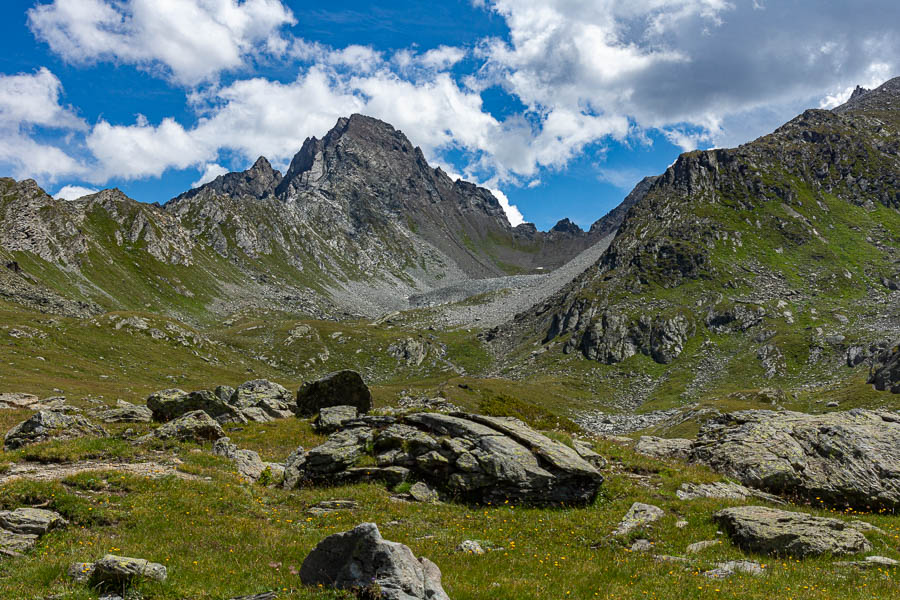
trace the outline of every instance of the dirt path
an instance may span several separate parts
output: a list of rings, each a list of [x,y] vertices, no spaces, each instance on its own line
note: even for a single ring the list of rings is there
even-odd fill
[[[51,464],[44,464],[31,462],[11,464],[8,470],[0,475],[0,484],[20,479],[43,481],[63,479],[72,475],[88,471],[107,470],[112,470],[150,478],[158,478],[173,475],[182,479],[199,479],[198,476],[178,471],[176,463],[152,462],[141,462],[135,463],[108,461],[92,461],[88,460],[73,463]]]

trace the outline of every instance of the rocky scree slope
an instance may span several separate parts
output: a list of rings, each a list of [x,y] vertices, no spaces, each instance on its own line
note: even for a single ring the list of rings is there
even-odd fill
[[[453,181],[447,174],[428,165],[420,149],[387,123],[360,115],[340,119],[324,139],[308,138],[283,176],[263,156],[247,171],[223,175],[160,206],[137,203],[117,190],[108,190],[70,202],[52,199],[32,181],[0,180],[0,259],[10,267],[0,280],[4,296],[36,307],[72,313],[91,313],[102,309],[157,308],[181,315],[232,310],[238,306],[276,304],[317,316],[340,316],[341,311],[372,316],[407,307],[407,295],[471,279],[551,270],[563,264],[607,234],[612,218],[585,232],[566,219],[545,234],[529,223],[511,228],[497,199],[487,190],[464,181]]]
[[[612,365],[642,354],[657,363],[693,362],[702,367],[702,356],[718,356],[712,372],[694,374],[706,386],[714,379],[737,375],[748,382],[838,369],[845,364],[862,370],[865,362],[900,335],[900,313],[897,293],[900,268],[900,84],[899,77],[874,90],[858,92],[847,104],[834,110],[808,110],[773,133],[738,148],[688,152],[649,185],[645,194],[630,208],[608,250],[597,261],[551,298],[486,335],[503,352],[538,341],[550,349]]]

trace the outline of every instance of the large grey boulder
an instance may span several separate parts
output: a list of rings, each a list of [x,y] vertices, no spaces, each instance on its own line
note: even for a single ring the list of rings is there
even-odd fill
[[[5,556],[17,556],[31,549],[37,542],[38,536],[34,534],[20,534],[0,529],[0,557]]]
[[[464,414],[416,413],[402,417],[402,422],[387,421],[367,427],[357,426],[358,420],[350,421],[346,428],[332,435],[326,443],[303,454],[295,453],[288,462],[284,486],[292,487],[305,480],[350,481],[363,477],[389,480],[405,480],[407,475],[441,490],[447,497],[482,503],[495,503],[511,500],[535,504],[585,504],[593,500],[603,479],[598,470],[571,448],[533,430],[517,419]],[[364,454],[373,454],[378,467],[352,467]]]
[[[746,550],[782,556],[803,557],[829,553],[834,555],[858,553],[870,550],[872,546],[861,533],[841,520],[811,516],[804,513],[791,512],[759,506],[745,506],[724,509],[714,513],[713,518],[728,534],[735,544]]]
[[[218,423],[203,411],[197,410],[186,414],[157,428],[151,435],[162,440],[195,441],[214,441],[226,436],[224,432]]]
[[[854,409],[850,411],[814,415],[792,412],[742,411],[715,418],[704,424],[692,449],[691,460],[709,465],[716,471],[747,485],[772,493],[804,497],[809,500],[822,501],[834,506],[852,506],[857,508],[900,507],[900,415],[891,412]]]
[[[441,573],[436,565],[424,557],[417,559],[409,548],[401,543],[385,541],[374,523],[363,523],[352,530],[332,535],[321,541],[303,561],[300,571],[300,577],[303,584],[312,586],[321,585],[341,589],[378,590],[384,600],[450,600],[441,585]]]
[[[884,391],[889,391],[896,394],[900,393],[900,344],[886,350],[878,356],[877,362],[869,379],[869,383],[872,383],[877,390]]]
[[[55,411],[41,410],[25,421],[8,431],[5,437],[4,446],[7,450],[13,450],[31,444],[52,440],[68,440],[86,436],[105,437],[109,434],[101,427],[92,423],[82,416],[76,415],[71,415]]]
[[[345,370],[330,374],[314,382],[307,382],[297,391],[296,410],[298,415],[306,417],[316,415],[322,408],[334,406],[346,405],[355,407],[360,413],[367,413],[372,407],[372,397],[370,391],[359,374],[349,370]]]
[[[692,440],[676,438],[663,438],[651,436],[641,436],[635,445],[634,450],[640,453],[657,458],[664,459],[674,459],[687,460],[690,454],[692,444]]]
[[[169,389],[155,392],[147,398],[147,407],[152,411],[154,420],[162,422],[167,422],[195,411],[202,411],[221,423],[244,423],[248,420],[242,416],[238,410],[213,392],[208,390],[195,391],[190,393],[177,389]]]

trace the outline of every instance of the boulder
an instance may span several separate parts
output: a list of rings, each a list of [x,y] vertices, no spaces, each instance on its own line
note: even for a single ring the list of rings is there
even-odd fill
[[[304,560],[300,569],[300,578],[303,584],[313,586],[319,585],[341,589],[372,592],[379,591],[383,600],[450,600],[442,588],[440,570],[426,558],[416,559],[411,550],[403,544],[384,540],[375,523],[363,523],[352,530],[332,535],[321,541]]]
[[[39,402],[39,398],[31,394],[23,393],[0,393],[0,409],[26,409],[31,407]]]
[[[53,440],[68,440],[86,436],[105,437],[109,434],[102,428],[92,423],[80,415],[70,415],[55,411],[41,410],[25,421],[17,425],[6,433],[4,445],[7,450],[13,450],[31,444]]]
[[[149,408],[132,404],[119,399],[115,408],[110,409],[99,412],[97,416],[100,420],[106,423],[142,423],[151,422],[153,418],[153,413]]]
[[[330,374],[314,382],[307,382],[298,390],[296,404],[297,415],[306,417],[313,416],[326,407],[346,405],[353,406],[361,413],[367,413],[372,407],[372,397],[370,391],[359,374],[349,370],[345,370]]]
[[[107,554],[90,568],[89,563],[81,563],[93,571],[90,580],[93,587],[122,589],[140,580],[150,580],[160,582],[166,581],[167,575],[167,568],[161,564],[150,562],[144,559],[118,556]]]
[[[728,534],[734,543],[745,550],[781,556],[804,557],[829,553],[834,555],[864,552],[871,549],[871,545],[861,533],[841,520],[811,516],[807,514],[757,506],[746,506],[723,509],[715,513],[712,517]]]
[[[900,344],[886,350],[877,357],[877,362],[872,371],[869,381],[878,391],[889,391],[896,394],[900,392]]]
[[[41,536],[54,529],[63,527],[69,523],[58,513],[47,510],[25,507],[9,511],[0,511],[0,528],[15,534],[23,534]]]
[[[0,556],[17,556],[31,549],[37,542],[38,536],[34,534],[17,534],[0,528]]]
[[[266,416],[267,420],[290,417],[294,416],[296,406],[293,395],[284,387],[276,383],[263,379],[247,381],[235,389],[228,403],[242,412],[252,408],[260,409]],[[252,420],[249,415],[245,414],[248,419]]]
[[[220,423],[243,423],[247,420],[232,406],[212,392],[207,390],[197,391],[188,393],[178,389],[169,389],[153,393],[147,399],[146,405],[152,412],[154,420],[162,422],[167,422],[193,412],[202,411]]]
[[[703,425],[691,453],[691,460],[708,465],[717,471],[746,485],[772,493],[803,497],[811,501],[822,501],[833,506],[851,506],[855,508],[900,507],[900,415],[890,411],[853,410],[816,415],[795,412],[741,411],[712,419]]]
[[[675,438],[662,438],[651,436],[641,436],[635,445],[634,450],[640,453],[662,459],[672,459],[687,460],[690,454],[692,440]]]
[[[203,411],[197,410],[186,414],[174,420],[164,424],[154,431],[152,435],[159,439],[165,440],[194,441],[214,441],[225,436],[224,432],[219,424]]]
[[[221,437],[216,440],[213,446],[213,453],[233,461],[238,472],[242,476],[253,481],[257,481],[268,466],[266,462],[265,464],[254,450],[239,449],[236,445],[232,443],[228,437]]]
[[[432,489],[426,484],[422,482],[416,482],[411,487],[408,493],[411,498],[415,501],[425,503],[434,503],[439,501],[438,493]]]
[[[657,506],[634,502],[612,534],[618,536],[626,535],[635,529],[642,528],[660,519],[664,516],[664,511]]]
[[[340,429],[348,422],[357,418],[358,414],[357,408],[353,406],[343,405],[338,406],[326,407],[321,409],[318,416],[313,424],[314,428],[322,432],[329,433]]]
[[[440,489],[448,496],[481,503],[497,503],[506,500],[538,504],[586,504],[593,500],[603,479],[598,470],[571,448],[531,429],[517,419],[463,414],[416,413],[404,416],[399,424],[388,420],[382,428],[357,427],[355,421],[347,422],[347,428],[332,435],[326,443],[301,456],[297,452],[287,466],[285,485],[291,488],[303,480],[355,481],[361,478],[403,481],[407,475]],[[378,467],[351,467],[363,454],[373,452]]]

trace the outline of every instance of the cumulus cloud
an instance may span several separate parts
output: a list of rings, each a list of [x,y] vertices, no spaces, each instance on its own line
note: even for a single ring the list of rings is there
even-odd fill
[[[65,200],[75,200],[85,196],[97,193],[98,189],[91,188],[75,185],[65,185],[54,196],[55,198]]]
[[[207,163],[203,168],[203,170],[199,179],[191,184],[191,188],[196,188],[212,181],[218,177],[229,172],[229,170],[222,166],[216,163]]]
[[[517,226],[525,221],[522,214],[516,205],[512,205],[505,193],[498,189],[491,189],[492,194],[495,196],[503,208],[510,223],[513,227]]]
[[[68,61],[77,64],[105,61],[137,65],[162,71],[182,84],[194,84],[214,78],[221,71],[238,69],[256,54],[268,48],[267,42],[283,25],[296,23],[293,14],[278,0],[125,0],[54,0],[50,3],[38,5],[28,11],[28,22],[36,37],[47,43],[53,51]]]
[[[85,130],[87,125],[73,110],[60,104],[62,86],[58,78],[46,68],[41,68],[33,74],[0,75],[0,164],[9,165],[17,177],[55,176],[82,173],[85,167],[58,147],[37,141],[33,136],[35,127],[68,132]]]

